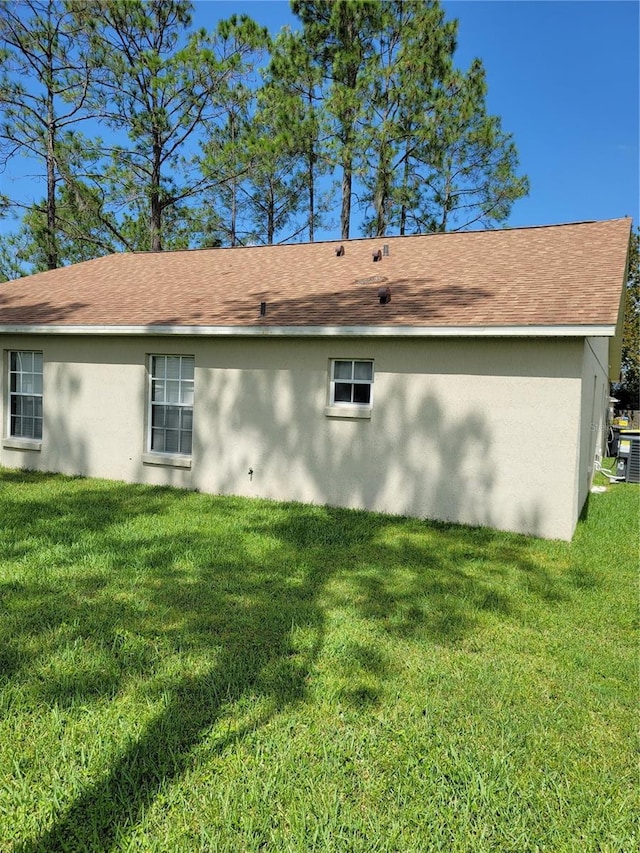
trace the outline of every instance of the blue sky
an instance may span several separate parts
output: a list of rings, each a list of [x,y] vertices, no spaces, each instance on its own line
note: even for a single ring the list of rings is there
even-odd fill
[[[465,69],[476,55],[482,59],[487,73],[489,111],[502,117],[503,129],[513,134],[520,156],[522,169],[530,177],[530,196],[515,203],[508,223],[511,227],[632,216],[636,225],[640,222],[639,137],[640,116],[639,7],[637,0],[452,0],[442,3],[448,17],[459,19],[457,64]],[[195,5],[194,25],[212,27],[217,19],[245,12],[275,33],[282,25],[298,25],[286,0],[261,0],[226,2],[219,0],[198,0]]]

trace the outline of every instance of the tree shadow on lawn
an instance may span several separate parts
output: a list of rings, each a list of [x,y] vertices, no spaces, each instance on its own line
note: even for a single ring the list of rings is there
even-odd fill
[[[44,833],[16,848],[22,851],[110,850],[124,831],[134,826],[162,788],[188,769],[193,751],[219,721],[230,716],[228,735],[215,740],[217,752],[304,696],[306,676],[322,644],[323,620],[317,597],[331,569],[300,561],[300,554],[270,534],[268,519],[278,513],[297,525],[305,525],[307,508],[255,507],[254,513],[243,505],[240,522],[233,499],[219,500],[192,495],[190,499],[207,501],[211,511],[211,532],[184,519],[181,533],[171,517],[171,502],[188,493],[129,487],[111,502],[103,492],[80,485],[80,489],[24,505],[25,547],[21,556],[35,558],[39,546],[52,547],[63,560],[43,581],[33,576],[0,584],[0,606],[15,618],[17,627],[4,674],[28,692],[32,703],[67,707],[117,696],[130,679],[148,671],[143,690],[158,701],[158,713],[135,740],[125,747],[103,778],[86,788]],[[73,574],[72,561],[59,546],[73,547],[84,530],[92,537],[92,568]],[[51,659],[79,648],[77,672],[51,673]],[[316,642],[302,653],[291,646],[292,626],[301,626],[313,633]],[[139,531],[122,546],[121,526],[141,520]],[[238,716],[234,703],[254,700],[258,711]],[[91,656],[107,660],[101,677],[91,669]],[[170,676],[163,678],[159,657],[173,661]],[[123,654],[130,639],[143,639],[133,654]],[[34,637],[42,641],[39,653],[28,655],[23,647],[34,647]],[[102,556],[109,569],[94,568]],[[197,663],[196,672],[187,668],[190,660]],[[13,523],[21,521],[14,505]]]
[[[327,608],[347,604],[363,619],[403,636],[419,630],[436,643],[456,642],[474,629],[478,607],[493,610],[508,619],[513,605],[500,587],[503,569],[491,577],[469,571],[467,565],[503,548],[503,563],[533,577],[540,569],[528,553],[527,539],[477,530],[471,538],[464,529],[344,510],[288,504],[251,503],[147,487],[117,486],[113,492],[71,480],[48,500],[24,507],[24,522],[51,542],[73,548],[83,530],[93,534],[92,568],[73,577],[72,557],[63,571],[69,583],[63,592],[53,579],[40,583],[37,578],[6,584],[0,594],[3,607],[29,614],[15,643],[42,634],[43,646],[39,661],[17,654],[10,658],[11,677],[32,689],[35,701],[61,705],[117,696],[132,678],[148,671],[147,688],[165,696],[156,715],[96,782],[89,785],[43,833],[17,847],[18,853],[54,853],[58,851],[108,851],[138,822],[164,786],[188,771],[194,750],[219,722],[229,718],[229,733],[214,741],[218,753],[287,707],[304,700],[311,670],[324,645]],[[57,642],[79,641],[90,655],[97,641],[116,661],[101,678],[82,670],[72,680],[44,680],[35,673],[56,650],[46,643],[59,630]],[[155,648],[158,643],[184,663],[192,650],[208,663],[194,671],[179,670],[163,680]],[[376,650],[356,643],[355,663],[384,679],[385,663]],[[292,643],[292,631],[300,626],[315,638],[302,652]],[[194,501],[193,513],[171,516],[179,498]],[[121,526],[133,521],[140,528],[123,548]],[[238,719],[237,702],[254,702],[257,710]],[[135,650],[122,653],[130,637],[138,638]],[[107,571],[94,567],[101,556],[109,566]],[[422,543],[418,537],[428,530],[431,547]],[[367,686],[365,699],[376,692]]]

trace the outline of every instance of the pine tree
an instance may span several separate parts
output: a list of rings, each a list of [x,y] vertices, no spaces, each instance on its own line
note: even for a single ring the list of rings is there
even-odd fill
[[[369,70],[367,105],[361,132],[365,139],[362,150],[360,174],[364,189],[361,203],[372,211],[363,226],[364,233],[384,235],[394,222],[403,234],[406,227],[407,211],[418,204],[421,179],[416,172],[416,151],[423,150],[432,131],[435,108],[444,80],[452,71],[456,22],[445,22],[443,12],[438,3],[413,0],[393,0],[381,4],[380,31],[373,44]]]
[[[341,206],[340,219],[341,239],[348,239],[350,231],[355,162],[361,153],[364,142],[358,128],[365,108],[370,76],[368,65],[372,58],[372,46],[380,28],[379,24],[383,5],[375,0],[292,0],[292,10],[302,21],[304,43],[312,60],[320,66],[324,82],[324,109],[330,129],[329,157],[341,173]]]
[[[432,231],[461,230],[475,224],[490,227],[507,219],[514,201],[528,193],[528,178],[516,175],[519,163],[516,147],[511,136],[502,131],[500,119],[487,113],[485,104],[486,88],[484,68],[479,60],[475,60],[466,74],[454,69],[442,86],[442,96],[438,98],[427,138],[416,150],[414,158],[423,183],[423,197],[412,213],[420,228]]]
[[[363,233],[382,235],[391,229],[421,231],[460,229],[479,222],[487,227],[507,219],[513,202],[528,192],[527,177],[518,176],[518,155],[511,136],[503,132],[498,117],[487,114],[484,69],[477,59],[466,73],[454,67],[457,21],[447,21],[438,0],[384,0],[380,2],[294,0],[292,7],[303,23],[302,39],[309,62],[322,72],[323,112],[330,130],[326,153],[341,173],[341,234],[345,240],[349,235],[352,198],[357,197],[366,211]]]
[[[250,239],[251,225],[248,221],[246,180],[254,165],[251,141],[253,117],[256,109],[256,91],[261,83],[257,69],[270,45],[267,33],[246,16],[233,16],[219,24],[214,37],[220,68],[228,67],[228,73],[216,84],[215,109],[205,122],[205,135],[198,160],[200,169],[208,184],[200,211],[203,227],[201,239],[202,245],[241,245]]]
[[[625,307],[623,328],[621,374],[621,382],[614,387],[614,394],[619,400],[619,408],[627,410],[640,410],[640,226],[631,235],[628,270],[625,297]]]
[[[295,217],[302,206],[304,197],[305,173],[297,148],[298,139],[295,126],[292,131],[283,108],[282,92],[278,85],[270,83],[262,87],[257,96],[257,107],[248,128],[247,143],[252,167],[246,178],[244,189],[247,195],[248,211],[252,224],[251,241],[270,245],[277,241],[286,241],[294,238],[305,228],[306,223],[299,225]]]
[[[21,3],[0,3],[0,46],[3,62],[0,77],[0,163],[4,168],[16,155],[22,155],[35,162],[46,182],[46,198],[34,206],[34,201],[20,202],[4,197],[4,207],[23,208],[38,220],[38,244],[42,250],[42,265],[48,269],[56,268],[61,262],[61,223],[58,213],[58,194],[64,168],[68,166],[72,145],[79,140],[78,125],[89,117],[87,110],[87,93],[91,77],[89,65],[77,47],[79,32],[78,24],[65,6],[54,0],[25,0]]]
[[[93,0],[76,6],[76,13],[89,35],[87,42],[94,66],[103,70],[100,82],[92,91],[93,102],[109,129],[119,135],[117,144],[102,147],[99,154],[110,158],[107,169],[96,170],[94,181],[107,186],[110,205],[143,216],[147,227],[139,229],[136,247],[159,251],[166,245],[168,233],[165,225],[168,216],[176,222],[178,212],[217,182],[218,178],[201,172],[201,160],[193,153],[204,136],[206,126],[221,112],[220,98],[226,94],[244,50],[253,49],[253,45],[241,45],[231,55],[221,51],[219,34],[208,35],[203,31],[189,32],[191,4],[181,0]],[[242,21],[243,32],[266,38],[266,34],[245,17]]]
[[[466,73],[454,67],[457,22],[445,20],[440,3],[391,0],[382,4],[381,30],[372,47],[375,59],[367,63],[372,76],[361,135],[368,136],[359,172],[364,189],[362,200],[370,214],[364,220],[363,233],[382,235],[393,229],[405,232],[454,230],[480,223],[488,227],[507,218],[513,202],[528,191],[528,179],[517,176],[518,156],[511,137],[502,131],[499,118],[487,114],[485,74],[481,62],[476,59]]]
[[[271,60],[265,75],[265,82],[272,91],[271,100],[275,105],[276,119],[282,129],[286,128],[286,143],[290,152],[297,155],[304,173],[303,192],[306,198],[306,228],[309,242],[313,242],[315,238],[315,229],[324,225],[323,217],[328,208],[318,194],[318,180],[329,171],[329,162],[323,147],[328,131],[322,107],[321,74],[319,66],[314,63],[301,34],[285,29],[277,37],[272,47]]]

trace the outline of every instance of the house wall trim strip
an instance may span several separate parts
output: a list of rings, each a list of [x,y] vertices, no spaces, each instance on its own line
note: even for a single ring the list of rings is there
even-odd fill
[[[614,337],[617,328],[613,325],[462,326],[434,326],[426,327],[404,326],[203,326],[147,325],[124,326],[106,325],[56,325],[52,324],[30,325],[0,325],[0,334],[74,335],[153,336],[252,337],[370,337],[412,338],[431,337],[609,337]]]

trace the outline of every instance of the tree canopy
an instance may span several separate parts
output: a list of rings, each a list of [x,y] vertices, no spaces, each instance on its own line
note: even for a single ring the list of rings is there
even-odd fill
[[[614,385],[614,396],[619,400],[618,408],[624,410],[640,410],[640,226],[631,235],[628,273],[626,285],[622,348],[621,382]]]
[[[513,203],[528,192],[527,178],[520,174],[516,144],[497,116],[487,113],[485,71],[479,58],[466,70],[455,64],[457,21],[448,19],[436,0],[291,0],[300,27],[271,35],[247,16],[233,16],[209,32],[194,28],[189,0],[10,0],[0,5],[0,166],[7,176],[28,162],[29,179],[4,182],[0,216],[15,216],[16,230],[0,240],[0,278],[50,268],[114,251],[314,240],[318,227],[347,239],[357,217],[362,234],[398,234],[492,226],[507,221]]]

